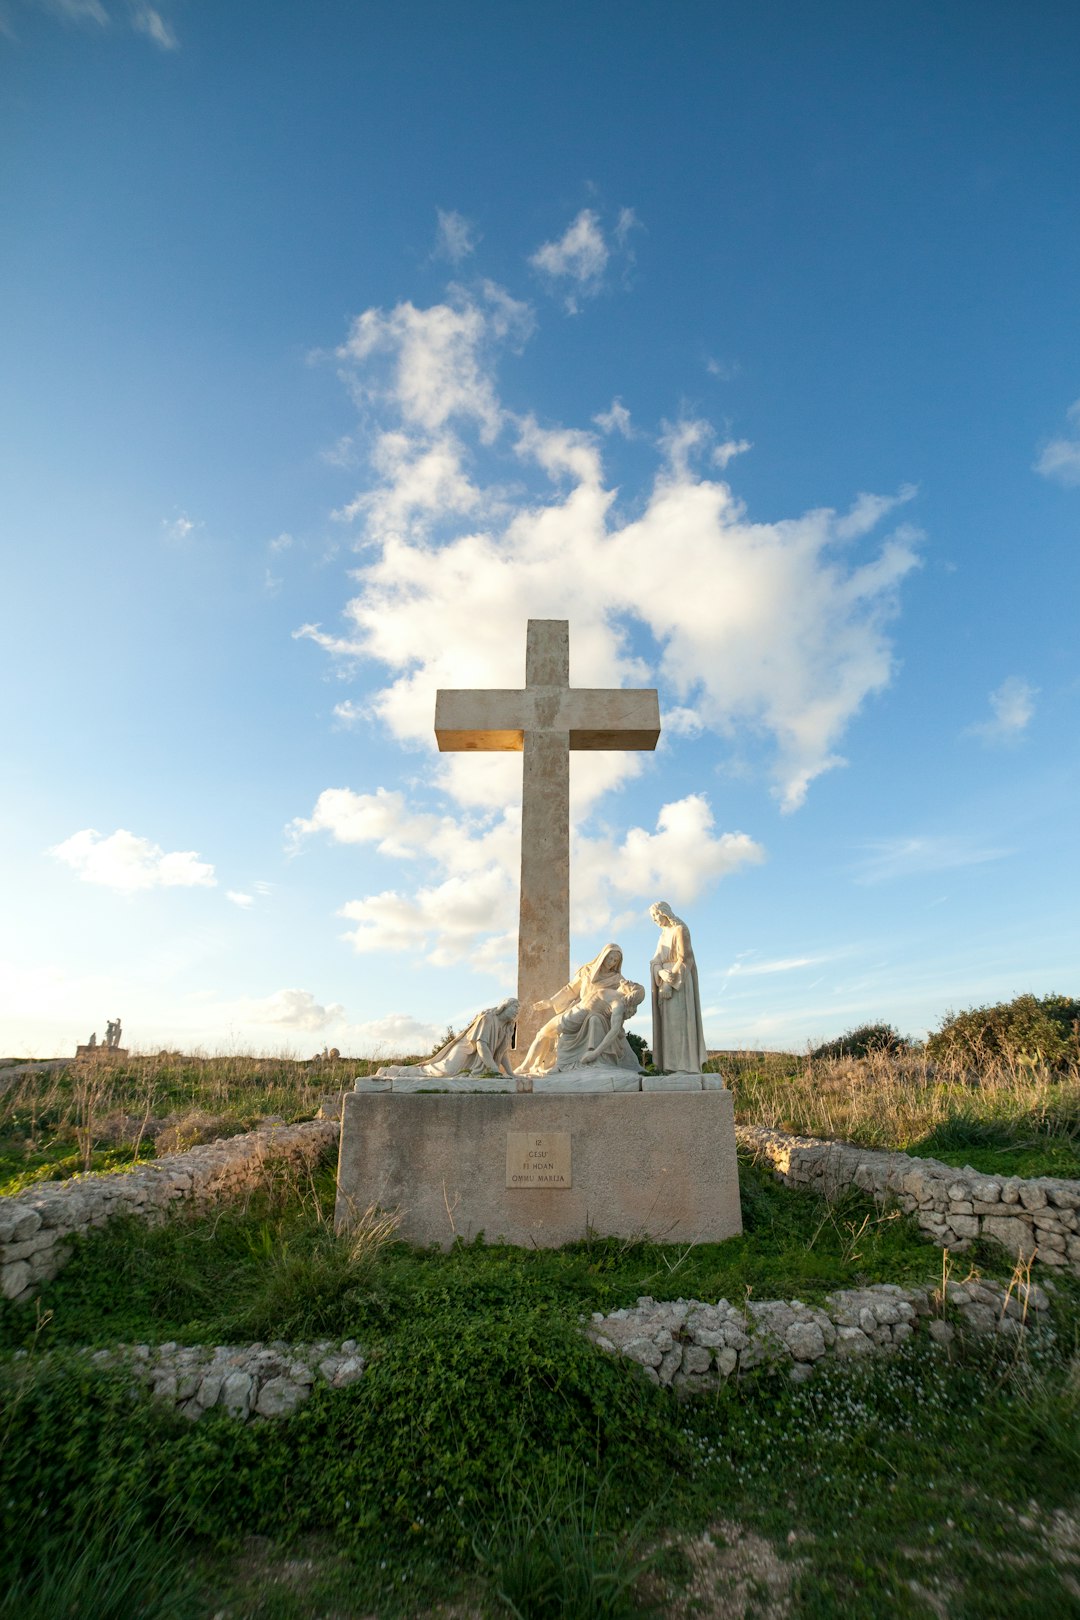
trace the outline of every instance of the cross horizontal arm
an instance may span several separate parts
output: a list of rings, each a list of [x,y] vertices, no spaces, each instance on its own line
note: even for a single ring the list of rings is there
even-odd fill
[[[550,687],[529,687],[521,689],[440,690],[436,698],[435,731],[440,751],[522,751],[526,732],[556,732],[565,734],[571,750],[654,750],[661,731],[656,689],[597,689]]]

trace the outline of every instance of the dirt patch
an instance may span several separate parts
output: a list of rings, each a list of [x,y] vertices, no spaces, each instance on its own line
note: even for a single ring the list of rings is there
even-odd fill
[[[648,1600],[661,1606],[667,1620],[749,1620],[781,1620],[791,1612],[791,1587],[802,1566],[797,1558],[781,1556],[771,1542],[731,1521],[717,1519],[702,1534],[674,1537],[664,1547],[686,1559],[690,1574],[686,1584],[676,1590],[660,1577],[646,1577]]]

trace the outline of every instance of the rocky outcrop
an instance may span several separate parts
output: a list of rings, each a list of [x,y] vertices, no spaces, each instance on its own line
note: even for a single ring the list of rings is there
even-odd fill
[[[969,1167],[957,1169],[935,1160],[792,1135],[759,1126],[736,1126],[737,1142],[765,1159],[787,1185],[806,1187],[830,1199],[851,1186],[871,1195],[880,1206],[892,1202],[914,1218],[921,1229],[939,1246],[962,1252],[978,1237],[994,1239],[1020,1261],[1033,1261],[1080,1275],[1080,1182],[1050,1177],[1022,1178],[985,1175]]]

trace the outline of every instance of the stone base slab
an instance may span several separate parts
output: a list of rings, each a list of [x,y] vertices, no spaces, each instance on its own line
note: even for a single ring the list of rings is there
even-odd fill
[[[532,1247],[555,1247],[594,1234],[685,1243],[723,1240],[742,1232],[732,1101],[726,1089],[656,1094],[634,1092],[538,1094],[398,1094],[346,1093],[343,1100],[336,1214],[337,1230],[345,1230],[372,1205],[399,1214],[399,1235],[411,1244],[450,1246],[457,1236],[469,1241],[482,1232],[488,1240]],[[542,1139],[541,1151],[553,1151],[567,1185],[509,1186],[511,1153],[526,1135]]]

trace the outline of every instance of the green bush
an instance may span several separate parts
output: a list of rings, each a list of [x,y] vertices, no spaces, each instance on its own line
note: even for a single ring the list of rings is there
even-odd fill
[[[902,1035],[886,1022],[858,1026],[835,1039],[818,1046],[811,1054],[814,1059],[831,1060],[846,1058],[865,1058],[877,1053],[893,1054],[910,1049],[912,1044],[909,1038]]]
[[[1051,1069],[1063,1069],[1080,1058],[1080,1000],[1053,994],[1040,998],[1027,993],[1007,1002],[946,1013],[940,1029],[929,1037],[926,1050],[934,1061],[972,1070],[996,1062],[1012,1065],[1042,1064]]]

